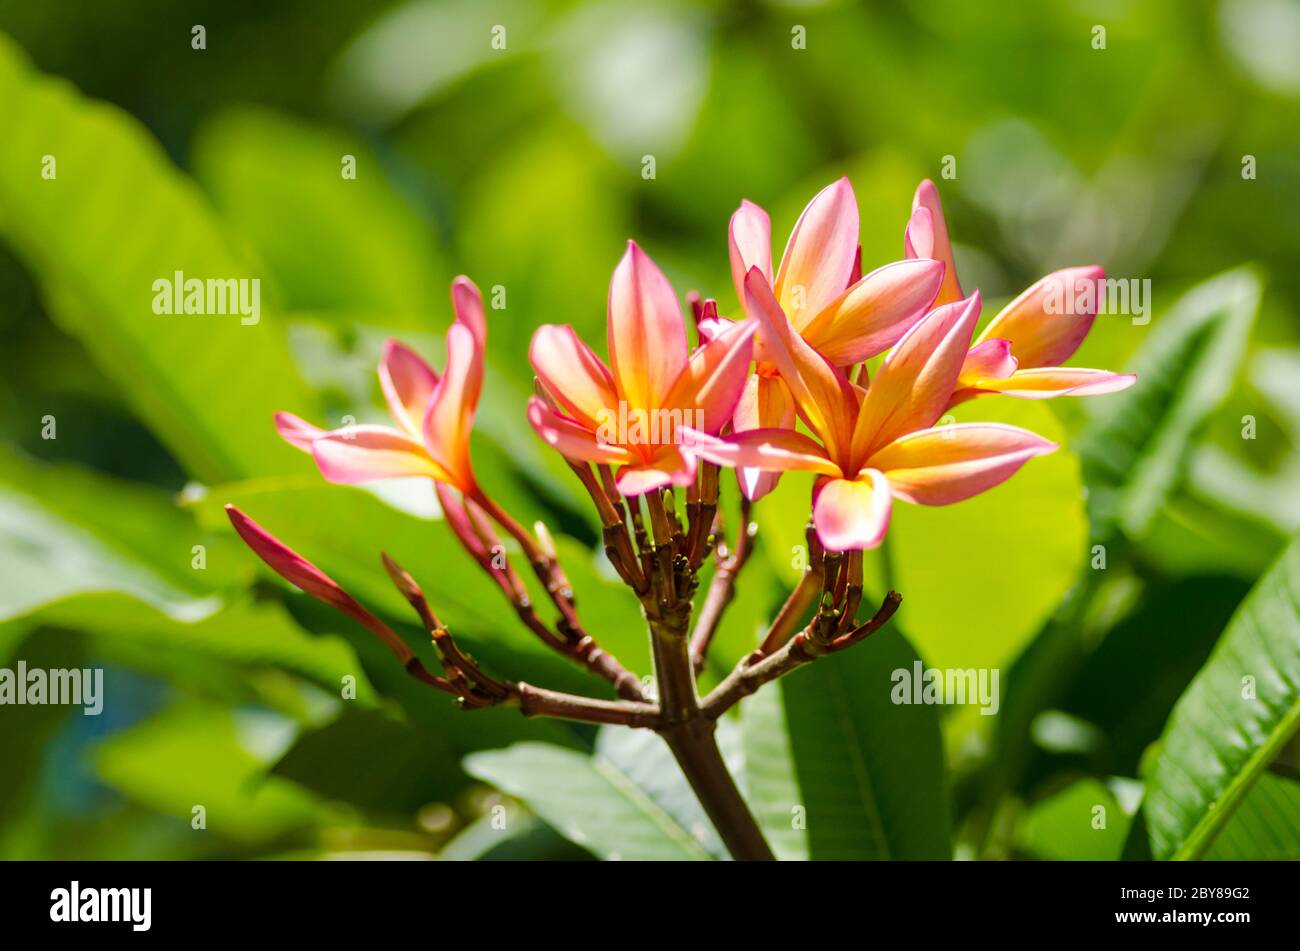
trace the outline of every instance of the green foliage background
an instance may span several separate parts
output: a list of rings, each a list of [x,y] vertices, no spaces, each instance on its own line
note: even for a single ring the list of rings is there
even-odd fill
[[[595,555],[595,529],[562,462],[543,450],[524,420],[527,339],[541,322],[573,323],[587,340],[602,340],[607,279],[628,236],[642,242],[682,292],[696,287],[732,311],[725,223],[742,197],[771,210],[778,243],[817,188],[849,173],[860,201],[866,265],[898,259],[912,188],[953,155],[957,178],[940,182],[964,280],[995,308],[1051,268],[1097,262],[1113,277],[1151,280],[1151,322],[1103,316],[1075,364],[1138,370],[1138,388],[1087,403],[978,400],[957,414],[1025,424],[1067,446],[996,491],[949,509],[898,507],[888,552],[869,565],[876,595],[892,582],[907,600],[888,632],[756,695],[722,731],[727,754],[778,854],[793,858],[1300,858],[1300,542],[1300,71],[1300,5],[1284,0],[1116,4],[539,2],[535,0],[282,3],[49,2],[0,8],[0,666],[103,666],[108,700],[102,717],[52,706],[0,707],[0,857],[249,857],[411,853],[451,858],[720,857],[722,848],[654,738],[523,720],[507,710],[464,715],[408,680],[364,634],[267,576],[227,528],[220,505],[234,501],[420,643],[377,561],[382,547],[409,567],[471,650],[500,675],[597,694],[604,686],[530,641],[435,517],[427,490],[329,487],[273,433],[271,413],[287,408],[316,421],[383,418],[373,367],[385,337],[397,334],[439,360],[452,275],[506,288],[506,309],[490,312],[489,372],[474,451],[488,488],[521,518],[549,520],[592,628],[633,669],[649,672],[640,612]],[[794,579],[809,485],[796,475],[759,507],[759,553],[748,566],[705,678],[715,679],[751,647]],[[191,276],[260,276],[261,323],[153,316],[151,282],[181,269]],[[999,713],[889,704],[890,672],[919,658],[937,667],[998,669]],[[357,180],[341,179],[342,155],[357,157]],[[207,49],[191,48],[192,25],[206,27]],[[338,699],[345,676],[357,678],[356,699]],[[43,156],[56,157],[57,179],[41,179]]]

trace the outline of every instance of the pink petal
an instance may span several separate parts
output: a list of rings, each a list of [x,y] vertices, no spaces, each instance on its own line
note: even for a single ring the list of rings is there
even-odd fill
[[[441,465],[430,458],[422,443],[397,430],[382,426],[356,425],[328,433],[312,443],[312,451],[321,474],[329,481],[340,484],[354,484],[388,478],[425,477],[441,481],[453,481],[449,472]]]
[[[697,329],[701,344],[706,343],[717,336],[734,323],[729,319],[715,316],[711,317],[705,316],[698,322]]]
[[[731,324],[695,351],[664,402],[666,407],[683,410],[685,419],[707,432],[715,434],[730,420],[747,378],[751,361],[753,336],[758,324],[750,318],[740,323]]]
[[[746,279],[747,311],[758,319],[767,357],[776,365],[793,396],[797,410],[816,434],[822,438],[831,457],[838,459],[841,451],[848,449],[857,402],[847,378],[807,344],[792,328],[759,271],[752,268]]]
[[[1011,354],[1011,345],[1009,341],[1000,339],[989,339],[971,348],[964,361],[959,376],[959,386],[974,386],[976,381],[989,379],[1000,380],[1008,377],[1017,370],[1017,361]]]
[[[602,441],[595,432],[557,413],[537,397],[531,397],[528,404],[528,418],[530,423],[543,440],[567,458],[574,460],[613,464],[624,464],[634,462],[636,457],[626,449],[610,441]]]
[[[610,360],[619,395],[634,409],[654,409],[659,407],[688,361],[688,342],[679,304],[668,280],[650,258],[634,242],[630,243],[611,280],[608,305],[608,340]]]
[[[1029,431],[1012,426],[988,423],[946,425],[905,435],[876,452],[869,461],[869,466],[883,471],[893,487],[894,494],[907,501],[928,505],[944,505],[963,500],[995,486],[1010,478],[1028,459],[1054,451],[1057,445]]]
[[[733,416],[732,427],[736,432],[767,428],[794,429],[797,420],[793,399],[788,387],[780,377],[754,374],[747,381]],[[757,501],[774,489],[780,477],[780,472],[768,472],[753,468],[738,468],[737,475],[743,494],[752,501]]]
[[[618,400],[611,371],[577,335],[571,326],[544,325],[534,333],[529,350],[530,362],[538,377],[563,408],[582,424],[594,429],[612,412],[616,414]]]
[[[429,402],[423,422],[424,443],[430,455],[453,476],[451,481],[464,491],[469,492],[475,484],[470,461],[470,435],[482,385],[483,373],[483,352],[470,327],[457,321],[447,331],[447,367]]]
[[[743,199],[740,206],[731,218],[729,228],[729,252],[732,276],[739,302],[743,307],[745,300],[744,281],[750,267],[758,267],[765,276],[769,284],[773,282],[770,217],[760,206]]]
[[[457,321],[469,328],[472,333],[480,351],[486,348],[486,321],[482,296],[476,285],[468,277],[461,275],[452,281],[451,294],[454,313]]]
[[[968,299],[938,307],[907,332],[887,358],[871,382],[853,433],[853,458],[856,464],[869,457],[873,451],[906,433],[931,426],[942,414],[948,405],[970,345],[970,339],[979,316],[980,300],[978,290]]]
[[[312,443],[317,439],[327,435],[327,431],[315,426],[288,412],[279,412],[275,414],[274,420],[277,431],[284,440],[294,447],[307,452],[311,452]]]
[[[660,448],[648,464],[621,467],[616,476],[616,486],[624,496],[633,497],[670,486],[683,487],[695,482],[697,467],[694,455],[675,446],[665,446]]]
[[[982,393],[995,393],[1029,399],[1042,399],[1060,396],[1094,396],[1116,392],[1127,388],[1136,382],[1136,375],[1119,374],[1104,370],[1075,368],[1047,367],[1019,370],[1004,380],[981,380],[976,388]]]
[[[873,271],[847,290],[800,329],[802,337],[829,361],[838,366],[850,366],[877,355],[897,343],[904,333],[928,312],[942,284],[944,265],[928,258],[892,263]]]
[[[913,215],[905,234],[905,246],[908,256],[936,259],[943,262],[945,266],[944,279],[934,305],[953,303],[963,298],[945,218],[937,189],[931,179],[922,180],[915,193],[912,207]],[[928,214],[917,214],[921,210]]]
[[[754,429],[720,438],[685,428],[683,445],[687,450],[716,464],[732,467],[751,467],[765,471],[778,472],[797,470],[811,471],[837,477],[842,476],[841,469],[828,459],[823,448],[808,437],[794,430],[784,429]]]
[[[892,503],[889,481],[882,473],[868,469],[861,472],[856,480],[833,478],[820,482],[814,492],[813,519],[818,538],[828,551],[866,550],[878,547],[886,534],[892,511]]]
[[[416,438],[420,437],[423,418],[439,376],[415,352],[399,342],[391,339],[386,342],[379,368],[380,384],[391,415],[400,428]]]
[[[846,176],[826,187],[813,198],[796,222],[784,252],[775,285],[775,292],[782,308],[792,321],[801,324],[830,304],[848,285],[858,245],[859,216],[855,196]]]
[[[1001,338],[1011,341],[1011,351],[1022,369],[1059,366],[1077,350],[1095,321],[1104,273],[1100,267],[1074,267],[1056,271],[1038,281],[1005,307],[986,327],[978,340]]]

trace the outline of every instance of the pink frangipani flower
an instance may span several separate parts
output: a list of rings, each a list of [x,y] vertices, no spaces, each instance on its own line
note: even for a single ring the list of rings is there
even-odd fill
[[[1088,396],[1116,392],[1134,384],[1136,376],[1095,369],[1067,368],[1060,365],[1077,351],[1091,328],[1098,312],[1105,273],[1099,266],[1063,268],[1044,277],[1003,308],[978,337],[964,362],[952,400],[953,405],[975,397],[995,393],[1023,398],[1040,399],[1061,396]],[[913,203],[913,213],[905,231],[905,251],[908,257],[939,259],[947,265],[937,304],[949,303],[962,297],[950,241],[937,189],[929,179],[918,185]]]
[[[696,461],[681,441],[682,426],[715,435],[730,418],[748,373],[755,322],[728,323],[691,354],[680,304],[666,277],[635,242],[630,242],[612,277],[608,302],[608,365],[579,338],[571,326],[544,325],[533,335],[529,359],[546,396],[533,396],[528,407],[529,420],[542,439],[571,460],[620,466],[616,478],[619,491],[628,496],[637,496],[669,485],[686,486],[695,479]]]
[[[937,307],[908,331],[889,354],[866,391],[850,382],[842,371],[814,350],[789,324],[760,269],[752,268],[745,281],[749,312],[757,316],[768,353],[791,390],[798,413],[817,439],[789,429],[769,428],[738,432],[721,439],[693,433],[694,451],[714,463],[769,471],[808,470],[819,474],[814,488],[813,523],[823,545],[834,552],[878,547],[889,526],[893,497],[918,504],[945,505],[971,497],[1005,481],[1029,459],[1055,450],[1057,445],[1027,430],[1001,424],[961,424],[934,426],[947,407],[963,363],[979,313],[979,294]]]
[[[748,309],[745,285],[749,273],[756,268],[793,328],[806,343],[836,366],[849,367],[885,351],[928,311],[944,278],[944,265],[940,261],[915,259],[890,263],[863,276],[860,272],[859,219],[855,196],[847,178],[841,178],[818,193],[803,211],[789,237],[779,268],[773,274],[770,218],[762,208],[745,200],[731,218],[729,241],[732,275],[739,301]],[[794,400],[760,332],[755,343],[755,372],[748,381],[735,414],[734,430],[793,427],[795,416]],[[739,474],[744,495],[754,501],[773,488],[779,475],[745,468]]]
[[[397,477],[425,477],[454,486],[467,497],[480,495],[470,460],[470,433],[482,386],[486,325],[482,297],[473,282],[462,276],[453,281],[451,295],[456,319],[446,334],[447,366],[441,376],[413,351],[395,340],[387,341],[379,367],[380,384],[395,426],[351,425],[327,432],[286,411],[276,414],[276,426],[281,436],[292,445],[312,454],[323,476],[333,483],[352,484]]]

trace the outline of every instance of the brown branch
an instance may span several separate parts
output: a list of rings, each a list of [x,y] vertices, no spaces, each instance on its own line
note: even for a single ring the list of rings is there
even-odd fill
[[[525,716],[539,716],[572,720],[580,722],[621,725],[633,728],[659,729],[663,722],[657,705],[635,702],[598,700],[540,688],[521,682],[515,685],[518,706]]]
[[[818,629],[818,621],[825,616],[820,612],[813,622],[773,654],[767,655],[760,650],[750,654],[701,702],[700,711],[707,718],[716,719],[745,697],[757,691],[760,687],[825,654],[834,653],[856,644],[884,626],[895,613],[901,601],[901,595],[890,590],[872,618],[843,635],[827,640]]]

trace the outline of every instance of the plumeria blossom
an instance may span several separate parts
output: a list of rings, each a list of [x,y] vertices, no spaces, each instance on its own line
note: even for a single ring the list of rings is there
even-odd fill
[[[946,410],[966,356],[981,306],[978,294],[937,307],[907,331],[885,360],[866,390],[852,384],[841,370],[811,347],[788,322],[762,271],[755,266],[744,279],[748,309],[758,319],[768,355],[791,390],[799,416],[818,439],[788,429],[768,428],[737,432],[720,439],[692,433],[696,453],[718,464],[772,471],[807,470],[819,474],[814,489],[813,522],[821,543],[830,551],[870,549],[880,545],[889,525],[893,498],[924,505],[945,505],[963,500],[1004,482],[1032,457],[1055,451],[1057,445],[1027,430],[1000,424],[934,425]]]
[[[818,193],[803,211],[789,237],[779,267],[773,272],[770,218],[758,205],[744,200],[730,221],[729,244],[732,275],[739,300],[748,308],[745,284],[749,273],[756,268],[792,327],[808,345],[838,367],[849,367],[891,348],[931,307],[945,277],[944,264],[921,255],[887,265],[860,276],[859,217],[854,193],[847,178],[841,178]],[[755,372],[748,381],[735,413],[734,430],[794,427],[795,405],[789,386],[784,382],[760,332],[755,344]],[[741,487],[749,499],[758,499],[776,485],[777,474],[741,469]]]
[[[1099,395],[1124,389],[1136,382],[1136,376],[1095,369],[1067,368],[1061,365],[1076,352],[1096,320],[1105,273],[1099,266],[1063,268],[1044,277],[1006,306],[980,334],[964,362],[952,400],[953,404],[978,396],[996,393],[1030,399]],[[950,303],[962,297],[946,223],[936,187],[927,179],[916,190],[911,218],[905,231],[905,253],[909,258],[941,260],[947,266],[936,304]]]
[[[607,326],[609,366],[567,326],[543,325],[535,334],[530,345],[530,361],[544,394],[530,399],[527,417],[542,439],[571,460],[618,466],[617,487],[626,496],[637,496],[669,485],[686,486],[695,480],[697,462],[680,437],[684,425],[709,435],[716,434],[730,418],[746,378],[751,358],[751,340],[756,326],[753,321],[729,322],[691,353],[679,302],[667,278],[637,244],[630,241],[610,283]]]
[[[332,483],[351,484],[398,477],[426,477],[454,487],[467,497],[481,497],[470,461],[470,433],[482,386],[486,325],[481,293],[471,280],[462,276],[453,281],[451,292],[455,320],[446,335],[447,365],[441,376],[411,349],[391,339],[386,343],[379,367],[380,384],[394,425],[351,425],[327,432],[286,411],[276,414],[276,426],[281,436],[292,445],[312,454],[323,476]]]

